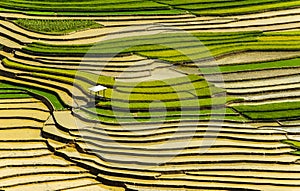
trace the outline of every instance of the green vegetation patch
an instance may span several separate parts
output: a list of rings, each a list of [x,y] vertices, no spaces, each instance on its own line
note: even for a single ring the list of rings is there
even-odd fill
[[[176,87],[176,89],[180,88],[180,90],[185,90],[191,88],[185,85],[193,83],[193,87],[197,88],[204,87],[208,86],[208,82],[202,77],[197,75],[191,74],[189,75],[181,77],[173,78],[172,78],[161,80],[155,80],[138,82],[127,82],[125,83],[121,81],[116,81],[116,87],[122,87],[122,89],[126,89],[133,88],[134,86],[134,90],[141,91],[139,88],[143,88],[144,91],[148,92],[147,88],[156,88],[151,91],[160,93],[163,92],[172,92],[172,88]]]
[[[49,100],[53,106],[55,110],[64,110],[66,109],[66,105],[63,102],[55,92],[50,92],[49,90],[45,90],[33,87],[25,86],[26,85],[21,85],[10,82],[4,81],[0,81],[0,90],[3,91],[8,88],[13,89],[22,90],[30,92],[34,94],[36,94],[45,98]],[[0,94],[0,97],[3,95],[3,97],[8,98],[19,98],[15,96],[17,94]],[[22,94],[19,95],[23,98],[24,95]],[[32,96],[27,95],[30,97]]]
[[[27,94],[25,93],[27,92],[9,92],[5,91],[5,94],[2,90],[0,86],[0,99],[21,99],[25,98],[29,98],[33,97]]]
[[[300,155],[300,141],[292,140],[285,140],[281,142],[284,142],[282,143],[288,144],[297,149],[297,150],[292,152],[293,154]]]
[[[200,121],[217,120],[221,120],[238,121],[245,122],[248,120],[234,112],[228,108],[224,109],[224,108],[219,109],[205,110],[197,110],[175,111],[170,111],[162,112],[156,111],[148,112],[150,111],[144,112],[125,112],[100,108],[86,108],[88,109],[77,110],[76,112],[81,114],[93,120],[98,120],[102,122],[113,124],[128,123],[137,123],[135,122],[143,123],[154,122],[187,121],[193,120]]]
[[[274,103],[258,105],[246,105],[234,106],[234,108],[242,112],[257,111],[265,112],[272,111],[281,111],[291,109],[300,109],[300,102],[282,102],[278,103]]]
[[[2,0],[0,6],[2,9],[2,11],[16,12],[39,15],[74,15],[72,16],[83,15],[87,16],[96,15],[148,15],[169,14],[167,15],[176,14],[181,14],[184,12],[181,10],[176,10],[172,8],[168,5],[162,4],[154,1],[148,0],[113,0],[109,1],[97,0],[88,0],[84,1],[72,0],[67,1],[63,0],[58,1],[46,0],[42,1],[34,0],[30,1],[18,0]]]
[[[94,83],[98,82],[103,85],[111,87],[114,85],[114,78],[106,76],[101,76],[94,74],[86,72],[73,70],[61,69],[49,68],[45,68],[29,65],[21,64],[23,63],[14,62],[6,58],[2,60],[2,63],[5,67],[17,69],[23,71],[35,72],[34,73],[35,75],[42,74],[51,74],[46,77],[58,78],[62,81],[64,81],[70,83],[74,82],[74,80],[73,80],[75,76],[81,79],[83,79],[83,81]]]
[[[265,69],[280,68],[287,68],[296,67],[300,67],[300,58],[295,58],[297,59],[292,59],[276,61],[267,62],[257,63],[249,63],[245,64],[231,65],[219,66],[221,72],[236,72],[240,71],[259,70]]]
[[[283,1],[277,0],[240,0],[238,1],[215,2],[214,2],[202,4],[202,3],[197,4],[185,5],[175,6],[175,8],[188,10],[197,15],[212,15],[216,16],[235,15],[244,14],[255,13],[274,10],[280,10],[287,9],[293,7],[299,6],[300,2],[297,0],[287,0]]]
[[[230,102],[238,99],[231,97],[225,97],[227,98],[221,97],[217,97],[215,98],[191,99],[185,100],[170,101],[160,102],[142,102],[144,101],[136,102],[128,103],[115,100],[115,101],[107,103],[100,102],[97,106],[101,107],[102,106],[110,106],[115,108],[126,109],[131,108],[129,109],[136,110],[147,110],[150,108],[157,110],[167,108],[170,110],[178,109],[183,108],[209,108],[213,106],[221,106],[225,104],[226,102]]]
[[[201,0],[157,0],[153,1],[147,0],[113,0],[109,1],[93,0],[80,1],[74,0],[67,1],[63,0],[58,1],[48,0],[39,1],[37,0],[28,1],[20,0],[2,0],[0,7],[2,11],[15,12],[19,12],[38,15],[118,15],[154,15],[165,14],[169,15],[176,14],[185,14],[190,12],[199,15],[212,15],[217,16],[230,15],[234,15],[263,12],[273,10],[279,10],[298,7],[300,4],[299,0],[241,0],[237,1],[231,0],[209,0],[205,1]]]
[[[94,21],[90,20],[50,20],[30,19],[18,19],[14,21],[14,22],[24,28],[33,31],[42,33],[53,34],[64,34],[85,29],[98,28],[99,28],[103,26]]]
[[[257,105],[245,105],[233,106],[234,109],[253,120],[274,120],[285,119],[296,118],[300,116],[300,102],[282,102],[278,103],[274,103]]]
[[[118,53],[125,54],[132,53],[141,55],[150,58],[154,58],[180,64],[200,59],[220,56],[225,54],[243,51],[288,51],[300,50],[299,40],[300,36],[294,35],[280,36],[280,32],[275,37],[273,33],[264,33],[257,31],[252,31],[250,32],[220,32],[194,33],[190,37],[185,34],[169,34],[149,35],[138,37],[132,37],[109,40],[96,44],[72,45],[56,45],[37,43],[33,43],[26,46],[23,50],[28,53],[37,55],[66,56],[81,56],[91,54],[107,55],[109,54],[114,55]],[[223,66],[222,70],[226,72],[242,70],[271,68],[269,65],[274,65],[273,67],[283,66],[285,67],[297,65],[285,62],[287,63],[276,63],[264,64],[232,66]],[[134,44],[138,41],[138,45]]]
[[[151,58],[155,58],[176,63],[190,62],[192,60],[200,59],[227,53],[246,49],[248,43],[254,43],[258,41],[257,38],[263,34],[258,31],[253,31],[251,32],[226,32],[222,33],[218,32],[210,33],[194,33],[189,35],[180,33],[168,34],[145,35],[138,37],[131,37],[109,40],[96,44],[74,45],[56,45],[37,43],[30,44],[23,48],[23,50],[31,54],[41,55],[70,56],[82,56],[88,54],[96,54],[103,55],[110,54],[114,55],[121,52],[125,54],[132,53],[139,54]],[[256,43],[253,47],[257,47]]]
[[[109,108],[113,107],[119,110],[124,110],[129,109],[137,111],[142,111],[149,110],[149,108],[156,110],[166,109],[169,111],[173,111],[190,108],[200,109],[209,108],[215,106],[220,107],[228,102],[237,100],[237,98],[225,97],[219,93],[224,93],[223,89],[216,87],[205,81],[203,77],[196,75],[187,75],[189,76],[178,78],[172,78],[171,79],[159,81],[160,80],[143,82],[134,84],[128,83],[129,87],[123,86],[117,82],[113,91],[109,91],[104,95],[110,100],[104,101],[100,101],[97,105],[98,108]]]
[[[287,144],[289,144],[299,149],[300,149],[300,142],[299,141],[287,140],[282,141]]]

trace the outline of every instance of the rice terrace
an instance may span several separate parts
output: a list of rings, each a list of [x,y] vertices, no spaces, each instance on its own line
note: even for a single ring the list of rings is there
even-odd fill
[[[300,191],[300,0],[105,0],[1,0],[0,7],[0,191],[126,191],[190,191]]]

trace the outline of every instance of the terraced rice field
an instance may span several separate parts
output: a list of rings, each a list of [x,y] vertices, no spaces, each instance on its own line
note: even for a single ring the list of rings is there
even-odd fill
[[[111,0],[107,1],[93,0],[80,1],[48,0],[1,0],[0,8],[0,190],[87,190],[232,190],[300,191],[300,84],[300,0],[225,0],[184,0]],[[106,86],[106,90],[94,94],[88,89],[97,85]]]

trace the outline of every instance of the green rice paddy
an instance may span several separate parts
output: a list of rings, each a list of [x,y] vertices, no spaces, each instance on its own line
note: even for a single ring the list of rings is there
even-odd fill
[[[20,26],[32,31],[37,32],[49,34],[57,34],[61,35],[66,34],[72,32],[74,32],[85,29],[99,28],[103,26],[94,21],[88,20],[49,20],[29,19],[18,19],[14,21],[14,22]]]
[[[12,82],[0,81],[0,92],[7,91],[6,89],[15,89],[19,91],[21,90],[29,92],[43,97],[47,99],[53,106],[55,110],[65,110],[67,106],[62,101],[55,92],[49,92],[49,91],[45,89],[41,89],[33,87],[30,87],[13,83]],[[31,96],[27,94],[0,94],[1,99],[21,98],[29,98],[33,96]]]

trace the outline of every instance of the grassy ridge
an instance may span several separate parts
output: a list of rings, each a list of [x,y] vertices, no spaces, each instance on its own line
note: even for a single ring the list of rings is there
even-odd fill
[[[25,98],[29,98],[33,97],[29,95],[24,92],[20,93],[21,92],[8,93],[2,94],[3,92],[1,88],[1,84],[0,87],[0,99],[18,99]]]
[[[192,99],[187,100],[158,102],[142,102],[144,101],[136,102],[129,102],[129,104],[127,99],[126,102],[115,100],[112,102],[100,102],[96,105],[99,107],[103,107],[107,108],[112,107],[117,108],[121,110],[125,110],[129,109],[139,111],[148,110],[151,104],[151,108],[157,110],[164,108],[168,108],[170,110],[174,110],[182,108],[190,108],[207,109],[212,107],[213,106],[222,106],[227,102],[228,102],[239,100],[233,97],[218,97],[214,98]]]
[[[297,0],[283,1],[273,0],[269,0],[255,1],[249,0],[248,2],[246,1],[242,1],[245,2],[244,5],[240,1],[235,4],[230,5],[222,3],[221,5],[216,5],[221,7],[214,8],[215,5],[213,5],[209,8],[201,9],[201,5],[199,5],[199,9],[195,10],[192,10],[192,13],[199,15],[223,16],[228,15],[234,15],[245,14],[263,12],[267,11],[282,10],[290,8],[298,7],[300,6],[300,2]],[[185,8],[182,6],[178,7],[181,8]],[[185,7],[186,9],[189,7]]]
[[[250,119],[257,120],[274,120],[283,119],[298,118],[300,115],[300,102],[283,102],[279,103],[264,104],[258,105],[245,105],[233,106],[234,109],[250,118]]]
[[[106,109],[100,108],[88,108],[85,110],[79,110],[76,112],[86,116],[90,119],[95,120],[99,120],[99,121],[111,124],[128,123],[133,123],[140,122],[138,123],[157,122],[183,121],[195,120],[194,121],[222,120],[239,121],[248,121],[244,117],[238,115],[228,108],[224,109],[216,110],[218,109],[212,110],[202,110],[198,111],[194,110],[190,111],[177,111],[157,112],[153,111],[153,112],[128,112],[114,111]]]
[[[94,21],[88,20],[50,20],[30,19],[18,19],[14,21],[14,22],[22,27],[23,27],[29,30],[42,33],[51,34],[64,34],[85,29],[98,28],[103,26]]]
[[[63,69],[47,68],[40,67],[28,65],[11,61],[6,58],[2,60],[2,62],[5,67],[12,68],[24,71],[28,71],[33,72],[36,74],[34,75],[43,74],[48,76],[46,77],[50,77],[52,76],[55,78],[59,78],[63,81],[64,81],[68,83],[73,83],[74,81],[75,80],[71,80],[76,76],[83,79],[83,81],[89,82],[91,83],[95,83],[99,82],[100,84],[112,87],[114,84],[114,79],[111,77],[105,76],[101,76],[94,74],[80,71]]]
[[[191,59],[199,59],[222,54],[234,51],[234,49],[244,49],[247,44],[252,42],[253,43],[257,42],[257,38],[263,33],[255,31],[254,32],[218,33],[196,33],[192,35],[182,34],[168,34],[150,35],[138,37],[123,38],[106,41],[95,44],[77,45],[64,45],[57,46],[48,44],[34,43],[30,44],[23,49],[25,51],[32,54],[45,55],[71,55],[75,56],[84,55],[87,53],[104,54],[129,53],[133,53],[140,54],[147,57],[154,58],[160,58],[158,59],[174,62],[185,62]],[[185,56],[182,56],[184,52]]]
[[[154,10],[152,9],[158,10],[167,8],[168,6],[151,1],[146,0],[140,1],[119,1],[107,3],[103,1],[96,1],[94,4],[92,1],[86,2],[72,2],[68,1],[54,2],[27,1],[26,3],[21,0],[3,0],[0,6],[8,8],[13,4],[15,9],[24,10],[43,11],[66,12],[81,12],[85,11],[90,12],[98,12],[124,11],[147,10]]]
[[[88,53],[93,54],[105,55],[109,54],[113,55],[120,52],[122,54],[135,53],[150,58],[154,58],[175,63],[182,63],[205,58],[221,56],[225,54],[243,51],[261,51],[300,50],[299,40],[300,36],[298,32],[288,33],[285,32],[281,33],[264,33],[256,31],[251,32],[219,33],[196,33],[191,36],[184,34],[170,34],[150,35],[139,37],[135,37],[116,39],[103,42],[96,44],[74,45],[63,45],[57,46],[49,44],[33,43],[26,46],[23,50],[30,54],[63,56],[82,56]],[[235,69],[234,67],[223,68],[223,72],[238,70],[238,65]],[[135,42],[139,42],[138,46]],[[240,66],[242,70],[244,66]]]
[[[292,140],[285,140],[281,142],[288,144],[297,149],[297,150],[292,152],[293,154],[300,155],[300,141]]]
[[[177,0],[159,0],[159,2],[169,4],[178,9],[182,9],[187,10],[197,15],[208,15],[217,16],[234,15],[263,12],[273,10],[279,10],[294,7],[300,6],[300,2],[297,0],[287,0],[283,1],[279,0],[241,0],[237,1],[231,0],[227,0],[223,1],[219,0],[210,0],[206,1],[196,0],[187,0],[183,1]]]
[[[287,0],[283,1],[277,0],[238,0],[240,1],[227,0],[223,1],[219,0],[210,0],[206,1],[198,0],[187,0],[183,1],[177,0],[158,0],[154,1],[146,0],[116,0],[110,1],[90,0],[81,2],[76,0],[66,1],[54,1],[50,0],[44,1],[3,0],[0,5],[0,9],[3,11],[14,12],[21,12],[29,14],[48,15],[124,15],[137,15],[180,14],[184,14],[188,12],[198,15],[212,15],[216,16],[229,15],[236,15],[240,14],[264,12],[266,11],[275,10],[286,9],[300,6],[300,2],[297,0]]]
[[[278,61],[265,62],[257,63],[241,64],[235,65],[219,66],[221,72],[233,72],[244,71],[259,70],[263,69],[280,68],[287,68],[296,67],[300,67],[300,60],[299,58],[295,58],[295,59],[282,60]]]
[[[115,0],[111,1],[91,0],[81,2],[72,0],[70,1],[42,1],[33,0],[35,1],[12,0],[3,0],[0,5],[3,11],[14,11],[21,12],[29,14],[48,15],[83,15],[87,16],[92,15],[133,15],[138,14],[142,15],[165,14],[182,14],[183,11],[172,9],[167,5],[161,4],[153,1],[147,0]]]
[[[41,96],[49,100],[53,106],[55,110],[62,110],[66,109],[65,106],[65,105],[58,96],[54,93],[47,90],[40,89],[38,88],[25,86],[17,84],[10,82],[4,81],[0,81],[0,91],[6,91],[7,88],[12,89],[22,90],[30,92]],[[3,98],[24,98],[24,94],[20,94],[17,96],[14,94],[0,94],[0,97]],[[31,97],[29,95],[25,97]]]

